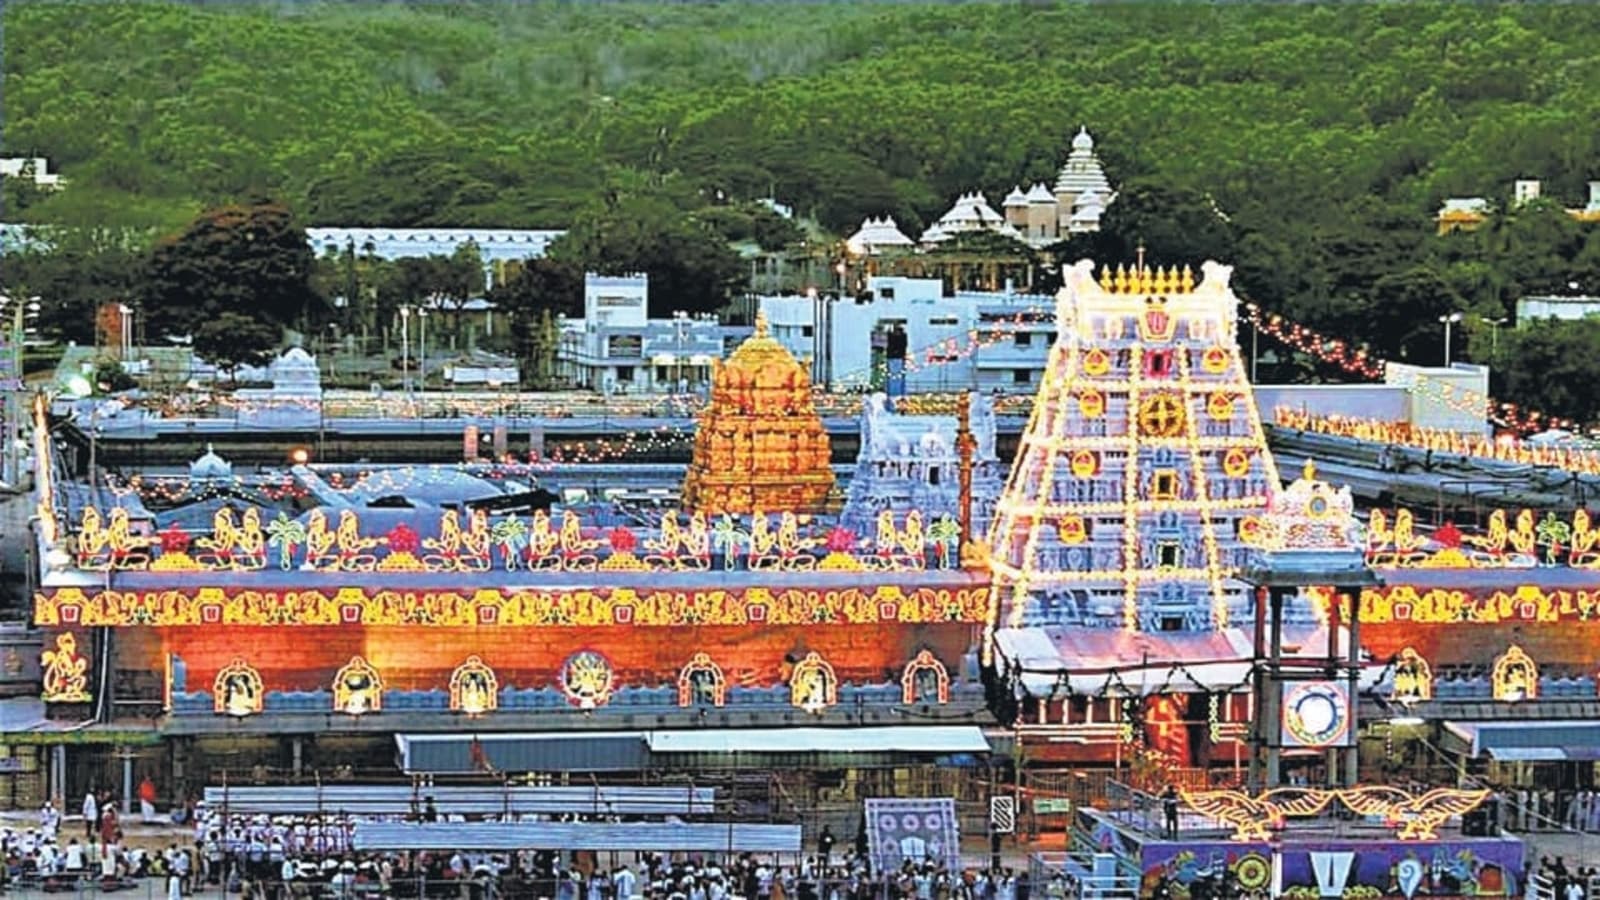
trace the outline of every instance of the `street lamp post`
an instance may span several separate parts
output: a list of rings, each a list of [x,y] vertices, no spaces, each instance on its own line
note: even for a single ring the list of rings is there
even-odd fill
[[[408,397],[410,393],[409,366],[409,319],[412,311],[408,305],[401,305],[400,310],[402,325],[402,389]]]
[[[1485,319],[1486,323],[1491,326],[1491,365],[1497,365],[1498,359],[1498,331],[1500,326],[1505,324],[1508,320],[1505,316],[1500,318]]]
[[[419,380],[420,388],[425,394],[426,390],[426,324],[429,313],[428,309],[424,306],[418,309],[419,327]]]
[[[1458,312],[1438,317],[1440,321],[1444,326],[1444,368],[1450,368],[1452,361],[1451,356],[1452,352],[1451,343],[1451,327],[1462,320],[1462,314]]]

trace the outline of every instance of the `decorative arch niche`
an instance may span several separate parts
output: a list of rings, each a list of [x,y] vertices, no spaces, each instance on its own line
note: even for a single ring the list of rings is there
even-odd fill
[[[691,707],[708,700],[714,707],[721,707],[725,705],[727,685],[723,671],[705,652],[695,654],[680,672],[677,682],[678,692],[678,706]]]
[[[472,715],[479,715],[497,709],[499,688],[496,674],[478,655],[471,655],[453,671],[449,685],[449,701],[451,710]]]
[[[1538,666],[1518,645],[1511,645],[1509,649],[1495,661],[1491,676],[1492,699],[1499,701],[1514,701],[1537,698],[1538,692]]]
[[[332,686],[334,707],[336,711],[358,715],[381,710],[383,683],[380,673],[361,656],[356,656],[337,672]]]
[[[837,680],[833,667],[816,652],[812,651],[795,666],[790,681],[792,705],[811,713],[820,713],[837,702]]]
[[[239,717],[262,713],[264,706],[264,693],[262,680],[258,672],[240,657],[235,657],[228,665],[218,671],[213,684],[213,705],[216,713]]]
[[[1429,663],[1412,648],[1408,647],[1401,651],[1396,661],[1393,676],[1393,687],[1391,699],[1406,703],[1425,701],[1433,698],[1433,677]]]
[[[922,649],[905,667],[902,677],[902,702],[907,705],[918,703],[932,703],[945,704],[949,702],[950,679],[946,667],[927,649]]]

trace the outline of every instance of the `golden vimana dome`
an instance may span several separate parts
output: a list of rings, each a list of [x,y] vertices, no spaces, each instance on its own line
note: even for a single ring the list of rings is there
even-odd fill
[[[754,333],[724,361],[714,363],[710,401],[699,417],[692,459],[684,482],[683,503],[686,510],[709,513],[819,513],[828,509],[834,488],[830,442],[814,404],[807,368],[769,334],[765,315],[757,314]]]

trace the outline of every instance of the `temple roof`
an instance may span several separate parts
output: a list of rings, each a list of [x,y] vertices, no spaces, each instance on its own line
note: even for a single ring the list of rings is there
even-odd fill
[[[1084,128],[1073,140],[1073,148],[1059,173],[1055,188],[1057,194],[1079,194],[1092,189],[1103,196],[1111,195],[1111,186],[1093,149],[1094,141]]]
[[[864,221],[858,231],[847,239],[846,244],[851,253],[859,255],[869,255],[875,251],[888,248],[912,248],[916,244],[901,231],[893,218],[889,216],[879,218],[870,218]]]
[[[738,369],[754,373],[768,370],[772,367],[797,371],[809,378],[804,366],[780,343],[770,335],[767,318],[764,312],[756,312],[754,333],[721,363],[720,370]]]
[[[936,223],[925,230],[921,237],[922,243],[938,243],[964,232],[987,230],[1020,240],[1021,236],[1015,227],[1006,222],[1003,216],[992,207],[982,193],[976,191],[960,196],[951,207]]]

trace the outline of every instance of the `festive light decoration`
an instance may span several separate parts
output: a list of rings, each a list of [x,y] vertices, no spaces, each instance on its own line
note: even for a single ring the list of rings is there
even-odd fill
[[[42,684],[42,699],[47,703],[87,703],[93,698],[88,689],[88,659],[78,651],[76,636],[70,632],[56,634],[54,647],[41,652]]]
[[[265,693],[263,682],[258,671],[246,663],[242,657],[235,657],[228,665],[219,670],[214,680],[212,694],[215,713],[238,717],[261,713],[264,707]]]
[[[1383,380],[1388,362],[1368,355],[1365,350],[1353,349],[1345,342],[1327,337],[1311,329],[1288,321],[1276,314],[1266,314],[1252,302],[1243,305],[1247,319],[1258,332],[1267,335],[1300,352],[1369,380]],[[1492,420],[1516,431],[1527,433],[1554,428],[1572,429],[1578,426],[1572,420],[1547,416],[1536,410],[1529,410],[1508,402],[1494,400],[1486,395],[1416,371],[1412,376],[1411,389],[1458,412],[1477,414],[1483,412]]]
[[[1361,816],[1381,817],[1386,826],[1398,828],[1396,836],[1401,841],[1437,839],[1437,827],[1452,817],[1463,815],[1481,805],[1492,793],[1486,789],[1472,790],[1449,788],[1435,788],[1419,795],[1388,786],[1370,785],[1343,789],[1335,793],[1347,808]]]
[[[680,707],[692,707],[698,702],[705,701],[716,707],[723,707],[726,699],[727,681],[721,668],[704,651],[695,654],[679,673],[677,681],[677,702]]]
[[[1538,698],[1538,665],[1518,646],[1513,643],[1506,652],[1496,659],[1491,672],[1491,696],[1498,701],[1515,701]]]
[[[499,702],[499,683],[495,673],[478,655],[471,655],[460,665],[453,670],[449,684],[449,709],[473,716],[480,715],[497,709]]]
[[[357,716],[382,710],[383,681],[377,670],[361,656],[355,656],[336,673],[332,687],[333,707],[337,711]]]
[[[818,714],[837,703],[838,680],[833,667],[816,652],[812,650],[795,666],[790,680],[791,704],[809,713]]]
[[[1433,674],[1427,661],[1410,646],[1401,651],[1393,667],[1391,699],[1407,704],[1430,700],[1433,696]]]
[[[1276,424],[1303,431],[1416,448],[1435,452],[1523,465],[1552,467],[1585,474],[1600,475],[1600,452],[1530,443],[1504,436],[1495,438],[1434,429],[1419,428],[1408,423],[1337,416],[1313,416],[1287,407],[1279,407],[1274,413]]]
[[[1120,623],[1128,629],[1163,628],[1177,615],[1185,631],[1226,625],[1230,603],[1243,595],[1230,576],[1241,551],[1238,522],[1267,510],[1267,489],[1277,479],[1253,403],[1243,402],[1250,390],[1238,351],[1229,269],[1212,264],[1198,286],[1191,273],[1141,265],[1102,271],[1098,284],[1088,263],[1068,270],[1058,305],[1058,334],[1005,492],[998,503],[989,542],[995,585],[991,600],[997,628],[1036,624],[1104,624],[1113,590],[1120,596]],[[1046,594],[1072,598],[1047,612],[1039,599]],[[1052,619],[1064,608],[1071,620]]]
[[[829,439],[812,401],[809,374],[768,332],[765,317],[758,314],[754,334],[723,362],[714,364],[710,404],[700,416],[695,434],[693,457],[684,481],[683,502],[688,510],[711,513],[746,513],[763,509],[779,509],[803,514],[828,510],[834,486]]]
[[[892,585],[776,588],[728,585],[690,589],[605,587],[540,590],[501,588],[466,590],[414,587],[392,590],[379,587],[238,589],[212,587],[84,591],[78,588],[63,588],[36,594],[34,622],[41,627],[168,627],[394,625],[431,626],[592,627],[617,625],[639,627],[779,625],[870,625],[895,622],[909,624],[984,622],[987,611],[986,589],[972,585],[965,575],[947,576],[969,586],[907,587]]]
[[[944,704],[949,702],[949,677],[947,669],[929,650],[923,648],[906,666],[902,675],[902,702],[907,705],[920,702]]]
[[[1303,788],[1277,788],[1252,797],[1239,790],[1192,792],[1180,789],[1179,796],[1187,805],[1204,815],[1221,820],[1235,829],[1232,840],[1243,842],[1265,842],[1271,839],[1271,831],[1281,829],[1286,818],[1317,815],[1335,799],[1359,816],[1382,818],[1386,826],[1398,829],[1395,837],[1402,841],[1436,839],[1438,826],[1450,818],[1470,812],[1490,797],[1491,791],[1437,788],[1418,794],[1387,786],[1368,785],[1341,789]]]
[[[601,653],[591,650],[584,650],[573,654],[564,663],[560,671],[561,688],[570,702],[581,709],[593,709],[607,704],[615,688],[615,672],[609,660]]]
[[[1386,624],[1390,623],[1495,625],[1512,622],[1547,623],[1600,621],[1600,591],[1546,590],[1536,585],[1523,585],[1510,591],[1496,590],[1478,593],[1440,588],[1418,588],[1411,585],[1399,584],[1385,587],[1364,589],[1358,602],[1362,624]],[[1341,621],[1349,621],[1350,611],[1346,602],[1341,601]]]
[[[1337,795],[1336,791],[1313,788],[1286,787],[1267,791],[1253,797],[1239,790],[1221,790],[1196,792],[1180,789],[1179,795],[1184,803],[1205,816],[1219,820],[1235,829],[1230,839],[1243,842],[1270,840],[1270,831],[1282,829],[1286,818],[1318,815]]]
[[[38,499],[36,509],[41,537],[47,546],[54,547],[61,536],[61,529],[56,516],[57,504],[54,467],[54,450],[51,444],[48,405],[44,394],[35,394],[32,406],[32,432],[35,492]]]
[[[224,506],[215,514],[212,534],[193,538],[174,524],[153,537],[135,536],[126,507],[112,507],[105,525],[97,508],[85,506],[78,531],[76,562],[81,569],[181,573],[216,571],[253,572],[272,565],[314,575],[356,572],[386,574],[433,572],[486,573],[498,565],[508,571],[706,571],[713,565],[713,544],[729,570],[743,559],[751,569],[854,571],[911,571],[925,568],[929,542],[944,560],[950,557],[937,546],[949,539],[947,524],[925,531],[920,512],[913,509],[898,527],[891,512],[879,517],[875,546],[859,546],[853,536],[820,538],[802,528],[799,516],[789,511],[778,516],[776,528],[760,510],[750,517],[747,531],[743,519],[725,513],[712,525],[704,513],[691,514],[683,523],[675,510],[662,515],[658,532],[641,540],[628,528],[614,529],[599,539],[573,510],[565,510],[557,524],[541,509],[525,521],[514,514],[495,519],[482,509],[471,511],[463,528],[460,513],[450,508],[440,513],[437,537],[422,538],[415,528],[401,522],[381,535],[365,534],[359,510],[341,508],[337,528],[330,529],[325,508],[311,509],[303,523],[282,512],[263,530],[258,508],[246,508],[242,525],[236,525],[233,510]],[[824,566],[817,550],[825,546],[830,561]],[[195,557],[188,554],[191,544],[204,547]],[[278,552],[269,560],[267,546]]]

